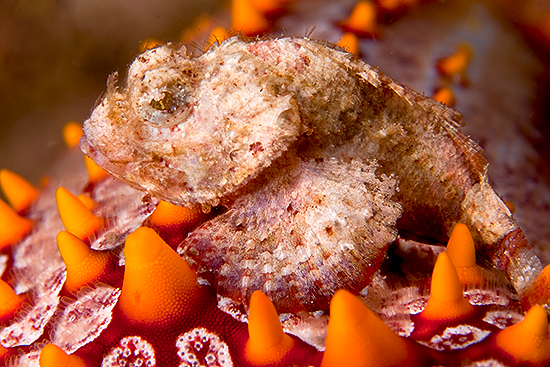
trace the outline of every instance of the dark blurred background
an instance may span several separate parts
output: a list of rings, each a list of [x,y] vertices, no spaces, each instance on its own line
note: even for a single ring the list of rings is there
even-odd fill
[[[221,0],[0,0],[0,168],[6,168],[24,176],[35,184],[65,147],[61,137],[62,126],[70,120],[82,123],[90,113],[96,100],[105,88],[106,77],[115,70],[124,73],[128,65],[139,51],[140,42],[151,37],[164,41],[176,41],[180,39],[181,32],[190,27],[199,14],[214,12],[219,6]]]

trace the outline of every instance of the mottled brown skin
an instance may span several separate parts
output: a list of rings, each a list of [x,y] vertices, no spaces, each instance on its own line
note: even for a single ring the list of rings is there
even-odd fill
[[[204,210],[223,204],[228,210],[200,227],[179,245],[179,252],[196,266],[201,275],[217,286],[218,292],[246,304],[253,290],[260,289],[267,293],[280,311],[327,309],[330,298],[339,287],[358,291],[368,283],[400,229],[444,243],[457,222],[466,223],[474,233],[479,249],[498,267],[507,272],[517,290],[521,293],[542,267],[504,204],[487,183],[486,162],[478,146],[460,132],[460,114],[393,82],[379,71],[333,45],[302,38],[284,38],[249,42],[233,37],[197,58],[187,58],[185,50],[166,45],[139,56],[130,69],[127,89],[116,88],[111,80],[107,95],[85,124],[82,150],[116,176],[163,199],[179,205],[200,205]]]

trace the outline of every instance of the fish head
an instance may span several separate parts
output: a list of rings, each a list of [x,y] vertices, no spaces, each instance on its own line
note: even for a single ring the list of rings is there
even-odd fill
[[[129,69],[125,87],[117,86],[117,74],[109,78],[107,92],[84,125],[84,136],[81,142],[82,151],[113,175],[160,198],[179,205],[199,204],[213,206],[243,187],[285,152],[304,131],[294,96],[290,93],[282,93],[279,78],[264,61],[246,51],[237,37],[211,48],[199,57],[188,57],[185,48],[169,44],[149,50],[138,56]]]

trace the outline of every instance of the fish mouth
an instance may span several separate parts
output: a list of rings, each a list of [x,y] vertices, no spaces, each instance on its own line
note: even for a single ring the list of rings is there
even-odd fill
[[[125,181],[132,186],[137,189],[143,190],[143,188],[135,184],[128,180],[127,175],[127,171],[129,170],[131,163],[127,161],[113,162],[106,157],[100,150],[96,149],[87,137],[83,135],[80,141],[80,148],[83,153],[91,159],[98,165],[106,171],[112,175],[117,177]]]
[[[105,155],[104,155],[98,150],[94,147],[85,135],[82,135],[80,142],[80,148],[83,153],[94,161],[98,165],[105,169],[106,165],[110,164],[110,162]]]
[[[113,176],[123,181],[131,187],[137,190],[148,194],[152,193],[160,199],[169,201],[171,200],[160,193],[155,191],[152,186],[143,181],[138,182],[135,178],[139,176],[139,168],[144,162],[140,161],[124,160],[111,160],[92,144],[92,142],[85,135],[81,137],[80,148],[83,153],[91,159],[99,166]]]

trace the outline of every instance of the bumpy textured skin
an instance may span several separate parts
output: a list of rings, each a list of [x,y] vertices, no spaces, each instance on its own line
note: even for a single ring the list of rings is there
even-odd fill
[[[184,48],[166,45],[141,54],[129,69],[127,88],[115,87],[115,76],[110,80],[107,95],[84,125],[83,151],[112,174],[160,198],[183,206],[201,206],[204,211],[221,204],[228,210],[197,229],[179,245],[178,251],[195,265],[201,275],[217,286],[219,293],[246,303],[253,291],[261,288],[280,310],[326,309],[331,296],[340,287],[357,291],[366,285],[382,260],[387,247],[396,237],[398,228],[444,242],[457,222],[465,223],[473,231],[482,253],[508,274],[520,293],[540,271],[540,264],[505,205],[487,183],[486,162],[478,145],[460,133],[460,114],[398,84],[355,57],[332,45],[304,38],[269,39],[249,42],[233,37],[196,58],[187,57]],[[518,263],[531,263],[528,273]]]

